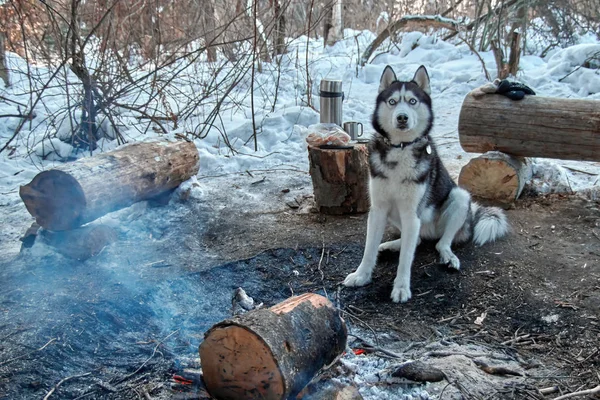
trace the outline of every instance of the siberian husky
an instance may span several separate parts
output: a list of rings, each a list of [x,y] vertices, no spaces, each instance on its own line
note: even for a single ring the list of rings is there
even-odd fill
[[[502,209],[491,207],[483,207],[471,201],[469,193],[456,185],[443,165],[430,135],[433,119],[429,76],[424,66],[419,67],[411,82],[398,81],[392,68],[387,66],[382,75],[372,123],[376,132],[369,144],[370,183],[369,190],[371,205],[369,214],[365,250],[360,266],[345,278],[344,285],[348,287],[358,287],[370,283],[377,258],[378,249],[400,251],[399,262],[391,296],[393,302],[405,302],[411,298],[410,282],[411,268],[415,250],[422,239],[439,239],[436,245],[442,263],[459,270],[460,262],[451,249],[451,245],[471,240],[478,246],[507,234],[509,227]],[[401,238],[380,245],[387,222],[401,230]]]

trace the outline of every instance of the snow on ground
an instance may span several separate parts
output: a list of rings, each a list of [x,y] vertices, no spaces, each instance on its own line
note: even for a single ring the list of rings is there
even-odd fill
[[[304,179],[306,193],[310,193],[310,181],[307,174],[308,162],[304,128],[319,121],[319,112],[306,106],[306,53],[308,49],[309,76],[312,82],[312,104],[319,109],[318,84],[322,78],[342,79],[345,95],[342,120],[363,122],[367,138],[373,132],[370,121],[379,80],[384,67],[389,64],[395,69],[399,79],[410,79],[419,65],[424,64],[430,73],[435,117],[433,134],[443,159],[453,177],[457,177],[461,167],[477,154],[464,153],[459,144],[457,128],[459,112],[464,96],[471,90],[486,82],[482,65],[478,57],[464,44],[453,44],[442,41],[435,35],[426,35],[419,32],[405,33],[400,44],[375,54],[370,64],[358,68],[359,49],[363,49],[376,37],[372,32],[348,30],[344,33],[346,39],[331,47],[323,48],[322,40],[309,39],[304,36],[289,42],[290,52],[281,57],[280,85],[275,110],[271,111],[275,90],[276,64],[263,64],[263,72],[256,75],[257,91],[255,113],[259,133],[257,138],[258,152],[253,149],[250,100],[248,94],[250,75],[229,94],[234,106],[226,107],[220,117],[220,126],[211,128],[204,139],[194,139],[200,154],[200,178],[202,189],[194,192],[201,200],[212,201],[217,192],[221,194],[223,181],[208,178],[219,176],[231,176],[247,170],[265,174],[273,170],[290,170],[290,180]],[[59,82],[48,87],[42,100],[35,108],[36,117],[25,125],[18,137],[10,144],[15,146],[0,154],[0,202],[5,220],[0,231],[4,249],[14,255],[20,246],[17,240],[30,220],[18,196],[18,186],[27,183],[40,171],[58,164],[63,160],[87,156],[58,139],[69,133],[71,123],[63,112],[71,100]],[[577,67],[600,49],[600,43],[588,35],[579,38],[580,44],[565,49],[554,50],[544,59],[531,55],[522,57],[518,79],[534,88],[539,95],[558,97],[600,99],[600,76],[597,70]],[[599,163],[550,160],[537,160],[535,167],[537,174],[534,185],[541,193],[588,189],[597,184],[600,167]],[[9,67],[17,72],[11,75],[12,85],[8,88],[0,87],[0,94],[13,102],[0,101],[0,114],[15,114],[26,109],[16,103],[27,104],[36,97],[30,95],[30,83],[37,91],[53,72],[42,66],[28,65],[15,54],[8,53]],[[156,139],[160,135],[156,131],[139,126],[141,122],[125,111],[120,117],[125,124],[120,131],[128,141]],[[258,207],[269,209],[276,207],[268,197],[255,193],[242,193],[238,189],[233,199],[223,200],[229,205],[241,206],[251,201]],[[189,66],[178,83],[180,92],[188,94],[198,89],[198,79],[188,84],[185,76],[210,76],[210,69],[200,65]],[[197,115],[191,116],[165,136],[169,138],[197,129],[204,119],[203,109],[199,108]],[[6,143],[20,122],[19,117],[0,118],[0,145]],[[117,142],[105,121],[106,138],[101,139],[97,152],[116,148]],[[481,56],[488,71],[495,73],[495,62],[492,52],[482,52]],[[166,91],[169,104],[176,111],[180,100],[175,91]],[[224,145],[223,131],[237,154]],[[130,102],[143,101],[147,95],[141,94]],[[62,79],[75,79],[67,69]],[[285,185],[279,178],[277,184]]]

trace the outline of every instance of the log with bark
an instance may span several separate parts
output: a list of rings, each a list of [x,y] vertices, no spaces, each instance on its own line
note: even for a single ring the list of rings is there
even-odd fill
[[[335,361],[343,352],[346,346],[347,334],[345,323],[330,301],[324,297],[314,294],[306,294],[290,298],[268,309],[259,309],[216,324],[205,334],[205,338],[199,349],[204,380],[211,395],[220,400],[257,399],[276,399],[283,400],[295,397],[311,380],[319,370]]]
[[[461,170],[458,181],[460,186],[468,190],[476,199],[483,200],[487,200],[503,204],[509,204],[513,202],[520,196],[526,183],[532,179],[532,166],[528,159],[520,157],[514,157],[500,152],[492,151],[484,154],[471,160]]]
[[[184,141],[174,142],[161,141],[136,143],[124,146],[116,150],[76,161],[58,168],[41,172],[28,184],[20,188],[20,195],[27,209],[39,225],[51,231],[57,231],[73,229],[113,211],[129,206],[136,202],[151,199],[174,189],[182,182],[197,174],[199,166],[199,156],[194,143]]]
[[[316,206],[319,212],[330,214],[358,213],[367,212],[369,208],[368,189],[369,176],[368,155],[367,146],[358,144],[350,149],[323,149],[309,146],[309,155],[310,173],[313,185]]]
[[[475,98],[471,93],[465,99],[460,113],[458,130],[461,147],[466,151],[481,153],[494,150],[517,156],[528,157],[539,157],[576,160],[600,161],[600,101],[596,100],[549,98],[537,96],[526,96],[523,100],[513,101],[501,95],[489,94]]]

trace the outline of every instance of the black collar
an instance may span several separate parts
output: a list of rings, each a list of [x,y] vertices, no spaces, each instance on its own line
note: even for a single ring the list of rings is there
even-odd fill
[[[398,144],[392,144],[390,140],[386,137],[382,135],[383,141],[386,145],[392,147],[402,149],[408,146],[416,143],[420,141],[425,137],[423,136],[418,137],[412,141],[408,142],[402,142]]]

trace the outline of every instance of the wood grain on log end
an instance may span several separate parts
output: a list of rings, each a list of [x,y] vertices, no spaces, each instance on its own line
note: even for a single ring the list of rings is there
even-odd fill
[[[199,350],[205,383],[210,393],[218,399],[267,399],[286,400],[297,395],[323,367],[332,363],[342,354],[346,346],[347,332],[345,324],[339,313],[327,299],[317,294],[306,294],[290,298],[269,309],[255,310],[218,323],[207,332]]]
[[[462,168],[458,179],[459,185],[469,191],[473,197],[479,200],[487,200],[503,204],[509,204],[515,201],[520,195],[526,183],[531,179],[532,173],[531,165],[528,159],[517,157],[513,157],[503,153],[497,152],[488,152],[469,161],[469,163]]]
[[[219,399],[229,399],[233,400],[245,398],[268,399],[280,399],[285,392],[283,377],[269,348],[258,336],[249,333],[246,329],[239,326],[229,326],[215,331],[205,339],[200,348],[200,355],[204,379],[211,395]],[[208,384],[216,381],[223,382],[230,381],[232,385],[212,385]]]
[[[69,174],[59,170],[48,170],[40,173],[28,184],[20,187],[19,194],[30,214],[36,218],[36,222],[41,226],[54,230],[66,230],[77,224],[77,222],[86,206],[86,200],[79,182]]]

